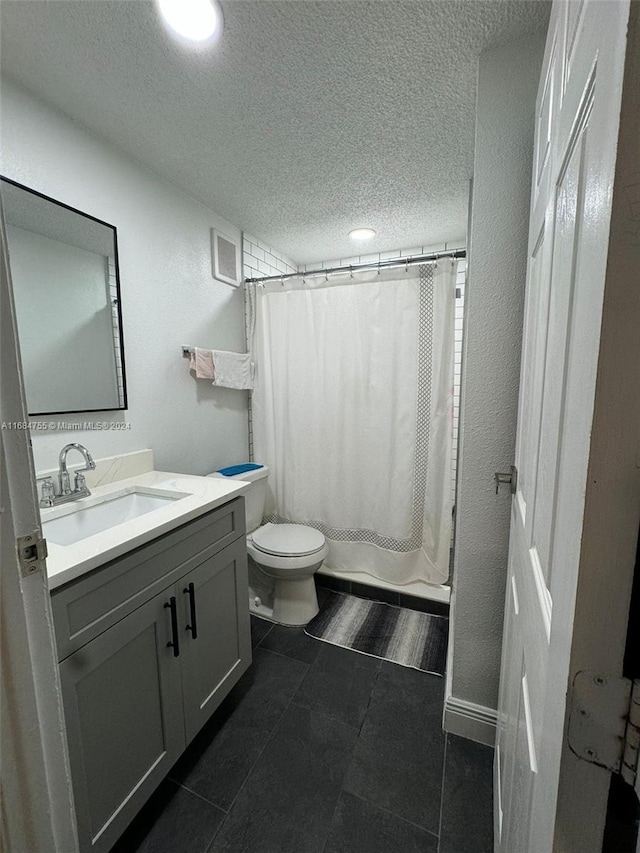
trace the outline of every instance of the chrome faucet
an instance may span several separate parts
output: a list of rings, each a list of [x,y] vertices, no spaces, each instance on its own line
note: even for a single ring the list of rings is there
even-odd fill
[[[89,451],[82,445],[78,443],[71,443],[64,446],[59,455],[59,466],[58,481],[59,491],[56,493],[52,478],[48,477],[43,480],[40,503],[41,507],[49,507],[90,495],[90,492],[86,485],[85,477],[81,472],[95,469],[96,465]],[[66,461],[68,452],[74,448],[81,453],[86,463],[85,467],[76,469],[75,474],[73,491],[70,485],[70,478]]]

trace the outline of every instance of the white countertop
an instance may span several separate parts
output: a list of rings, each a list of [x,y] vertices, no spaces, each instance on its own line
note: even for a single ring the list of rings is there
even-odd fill
[[[241,495],[248,490],[250,483],[234,479],[212,478],[156,471],[150,471],[125,479],[119,480],[92,489],[91,497],[81,499],[49,509],[41,509],[42,522],[91,505],[97,497],[107,496],[127,488],[144,487],[187,493],[187,495],[166,505],[69,545],[63,546],[48,541],[47,571],[50,590],[54,589],[111,560]]]

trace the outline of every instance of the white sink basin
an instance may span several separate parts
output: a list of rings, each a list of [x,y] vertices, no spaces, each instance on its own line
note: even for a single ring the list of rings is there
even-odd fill
[[[76,504],[70,503],[55,509],[45,511],[42,515],[42,524],[44,537],[51,542],[63,546],[72,544],[146,514],[162,508],[173,502],[185,497],[190,497],[189,493],[139,487],[130,487],[125,490],[93,499],[91,497],[82,499]]]

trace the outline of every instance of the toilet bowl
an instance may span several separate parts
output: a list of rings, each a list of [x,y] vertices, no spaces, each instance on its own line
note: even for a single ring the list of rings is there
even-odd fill
[[[285,625],[306,625],[319,611],[313,575],[327,556],[328,548],[324,535],[319,531],[306,525],[266,523],[247,537],[247,548],[249,556],[260,572],[273,579],[274,585],[272,620]]]
[[[267,466],[248,464],[220,470],[209,476],[238,479],[251,482],[250,490],[245,493],[247,527],[247,546],[249,570],[249,609],[258,615],[283,625],[298,626],[307,624],[319,611],[313,576],[329,552],[324,535],[318,529],[302,524],[262,524],[268,472]]]

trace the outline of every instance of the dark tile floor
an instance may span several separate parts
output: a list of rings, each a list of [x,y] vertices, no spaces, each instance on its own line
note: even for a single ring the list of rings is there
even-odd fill
[[[492,853],[492,749],[441,732],[444,679],[329,645],[306,636],[302,629],[284,628],[252,617],[254,662],[113,850],[118,853]]]
[[[321,590],[327,589],[377,601],[381,601],[393,605],[438,615],[449,616],[449,604],[402,593],[395,591],[347,580],[330,575],[316,573],[315,578],[316,587],[320,594]]]

